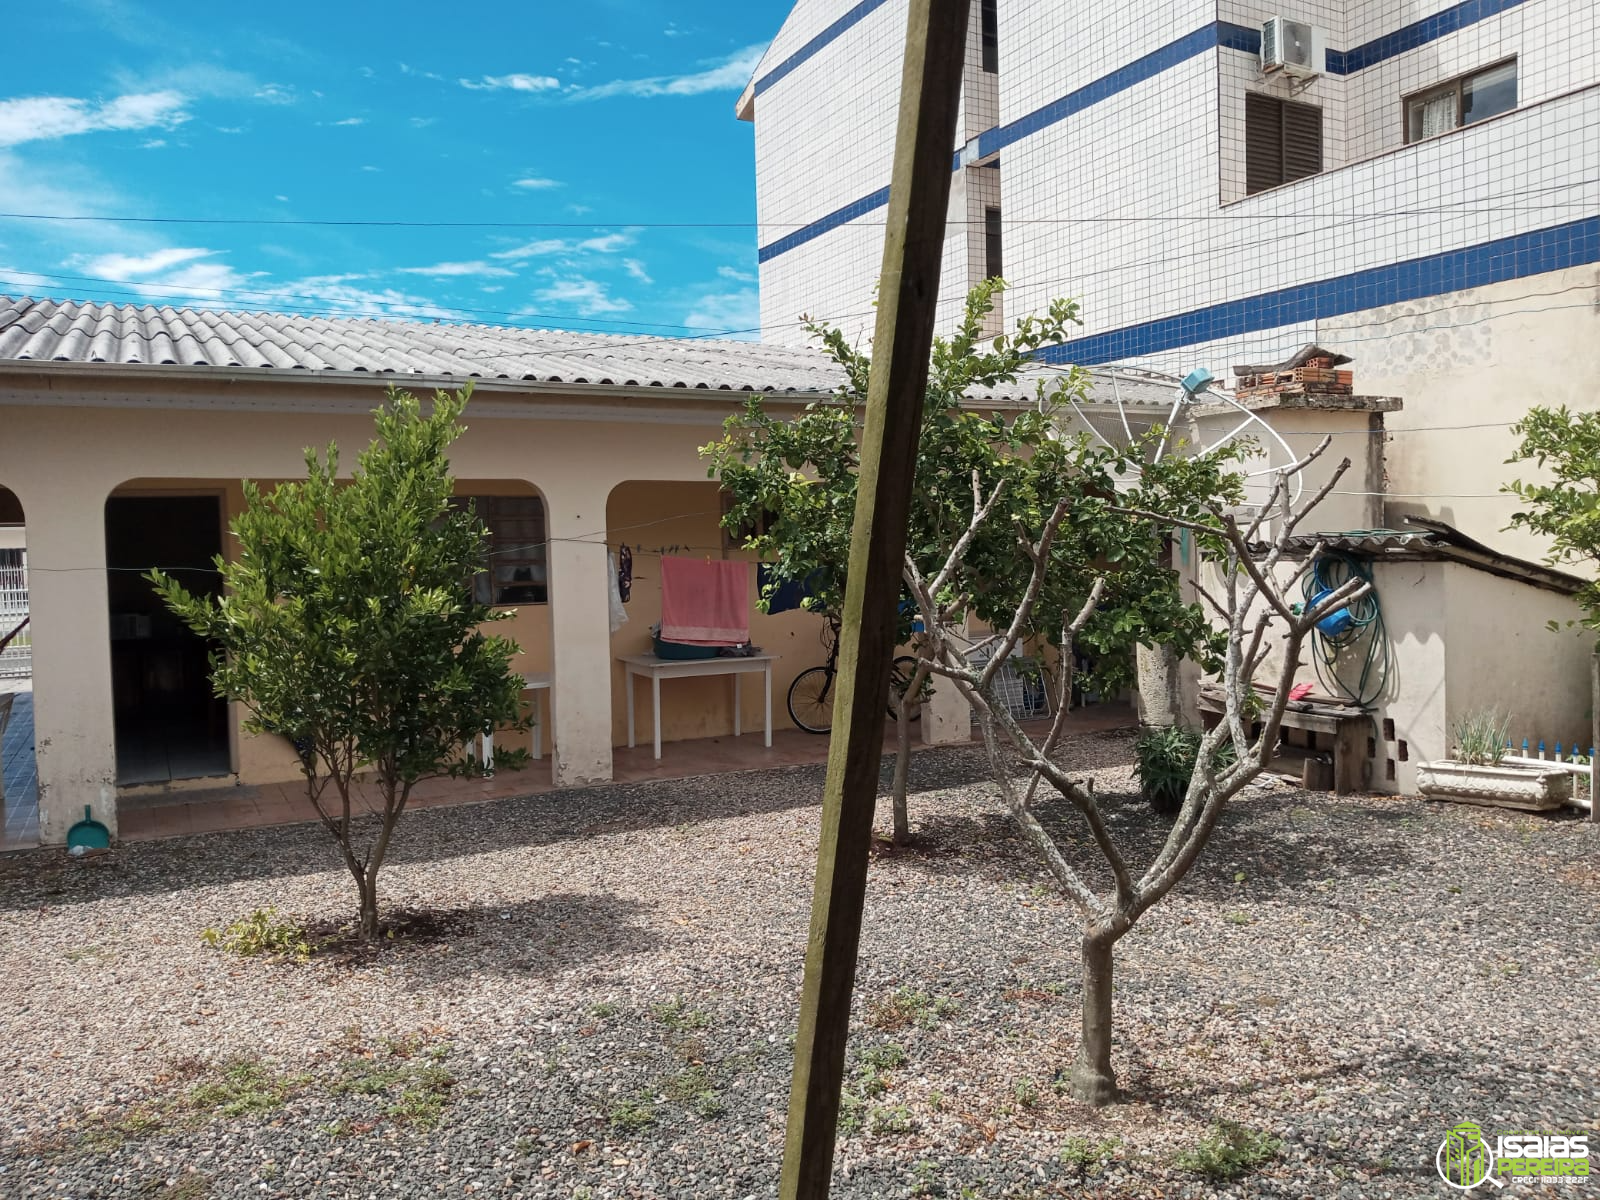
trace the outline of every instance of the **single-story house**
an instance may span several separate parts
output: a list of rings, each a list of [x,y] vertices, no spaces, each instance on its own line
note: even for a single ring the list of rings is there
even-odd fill
[[[25,523],[29,571],[40,841],[59,844],[87,806],[114,830],[119,796],[156,789],[294,781],[298,759],[283,739],[244,733],[239,712],[211,697],[203,647],[159,608],[141,574],[159,565],[203,584],[212,555],[230,553],[226,529],[242,505],[242,478],[269,484],[302,475],[304,448],[336,441],[349,453],[371,440],[371,412],[390,383],[419,392],[475,384],[466,433],[451,450],[459,494],[476,498],[493,538],[495,599],[517,610],[502,628],[522,646],[519,670],[551,679],[541,739],[557,786],[610,780],[614,748],[629,741],[622,656],[646,652],[659,614],[661,556],[745,557],[721,528],[722,497],[699,452],[752,393],[790,411],[832,394],[844,377],[819,351],[736,341],[609,335],[408,321],[256,314],[0,298],[0,510]],[[1379,524],[1384,416],[1397,402],[1345,396],[1336,403],[1257,405],[1294,454],[1328,434],[1361,447],[1355,470],[1315,527],[1358,530]],[[728,678],[673,679],[661,698],[662,740],[671,742],[761,727],[762,689],[745,686],[737,714]],[[820,617],[803,611],[760,615],[751,581],[751,640],[775,655],[773,719],[786,726],[782,697],[795,675],[823,661]],[[1171,382],[1100,372],[1079,419],[1106,428],[1164,420],[1174,393]],[[630,549],[635,577],[625,625],[610,629],[608,555]],[[1011,395],[982,396],[985,411],[1035,403],[1031,381]],[[925,725],[938,737],[967,736],[964,723],[935,714]],[[639,718],[647,731],[654,716],[648,686],[639,695]]]

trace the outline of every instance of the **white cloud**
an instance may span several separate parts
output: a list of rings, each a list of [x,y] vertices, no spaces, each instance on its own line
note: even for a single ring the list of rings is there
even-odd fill
[[[653,279],[647,272],[643,263],[636,259],[630,258],[623,261],[624,268],[631,277],[646,285],[653,283]]]
[[[635,236],[630,232],[621,232],[602,235],[582,240],[577,243],[576,249],[597,253],[614,253],[632,244]]]
[[[492,253],[489,257],[499,260],[519,261],[562,254],[586,255],[591,254],[611,255],[633,244],[635,235],[630,231],[600,235],[576,241],[558,238],[537,239],[509,249]]]
[[[399,273],[412,274],[433,277],[490,276],[513,276],[513,271],[478,260],[474,261],[442,262],[431,266],[398,268]]]
[[[216,132],[229,135],[236,135],[245,133],[244,128],[239,126],[228,126],[230,127],[217,126]]]
[[[156,149],[165,147],[167,143],[165,138],[152,138],[141,143],[140,148],[145,149]]]
[[[292,85],[287,86],[274,83],[267,83],[259,88],[254,94],[254,98],[268,103],[279,104],[293,104],[296,99]]]
[[[201,248],[164,248],[142,256],[117,253],[107,254],[88,260],[84,268],[92,275],[121,281],[160,274],[177,266],[214,255],[217,251]]]
[[[365,118],[357,117],[349,117],[331,123],[338,127],[344,127],[359,126],[365,124]]]
[[[381,172],[382,168],[374,165],[367,164],[362,166],[361,169],[364,172],[374,173]]]
[[[286,195],[278,194],[273,198],[277,201],[285,203],[289,201],[289,197]]]
[[[560,181],[547,178],[530,176],[515,180],[512,186],[527,190],[544,190],[562,186]]]
[[[619,96],[650,97],[672,95],[695,95],[724,90],[738,91],[746,85],[765,51],[765,45],[756,45],[744,49],[700,71],[678,75],[658,76],[629,80],[618,80],[591,87],[574,89],[567,94],[576,100],[592,100]]]
[[[500,260],[520,261],[531,258],[544,257],[568,251],[571,247],[569,243],[562,239],[538,239],[504,251],[492,253],[489,257]]]
[[[433,117],[413,116],[408,120],[412,127],[417,128],[425,128],[436,123],[439,118]]]
[[[559,80],[550,76],[540,76],[521,73],[514,73],[506,75],[496,76],[483,75],[476,81],[461,77],[458,81],[462,87],[474,90],[499,90],[506,89],[523,92],[540,92],[559,89],[561,85]]]
[[[740,282],[753,282],[757,279],[754,273],[730,266],[725,265],[718,268],[718,275],[723,278]]]
[[[71,97],[33,97],[0,101],[0,146],[16,145],[31,141],[47,140],[96,131],[158,128],[171,129],[190,118],[184,108],[188,98],[175,90],[122,95],[102,104]]]
[[[710,293],[701,296],[682,323],[693,329],[713,331],[743,338],[752,339],[758,336],[755,328],[760,325],[759,304],[756,290],[746,288],[734,292]]]
[[[559,280],[535,293],[537,299],[547,304],[558,305],[571,305],[579,315],[586,317],[629,311],[633,307],[627,300],[610,296],[601,282],[579,276],[573,279]]]
[[[407,63],[401,61],[398,66],[401,73],[410,76],[426,78],[435,81],[444,82],[444,77],[438,73],[414,67]]]

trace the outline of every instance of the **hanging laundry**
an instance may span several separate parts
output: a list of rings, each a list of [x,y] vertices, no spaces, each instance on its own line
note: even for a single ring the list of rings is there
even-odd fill
[[[617,589],[621,602],[625,604],[631,599],[631,589],[633,577],[633,551],[624,543],[618,552],[616,572]]]
[[[740,645],[750,640],[749,566],[748,562],[665,557],[661,561],[662,616],[660,637],[665,641],[707,646]]]
[[[608,593],[609,625],[611,634],[615,634],[629,619],[624,607],[620,587],[621,578],[617,556],[614,552],[608,552],[608,576],[609,580]]]

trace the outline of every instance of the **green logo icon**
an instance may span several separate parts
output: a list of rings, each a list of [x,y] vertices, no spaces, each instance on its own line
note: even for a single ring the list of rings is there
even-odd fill
[[[1464,1191],[1471,1190],[1487,1181],[1499,1189],[1504,1185],[1494,1176],[1495,1152],[1484,1139],[1480,1128],[1475,1122],[1463,1121],[1448,1131],[1436,1155],[1436,1167],[1440,1176],[1449,1186]]]

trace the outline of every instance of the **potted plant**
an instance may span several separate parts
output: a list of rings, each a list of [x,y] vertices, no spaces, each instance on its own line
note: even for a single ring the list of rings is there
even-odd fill
[[[1466,714],[1454,725],[1455,757],[1418,765],[1418,791],[1428,798],[1541,812],[1562,807],[1571,796],[1572,775],[1564,769],[1504,764],[1509,740],[1509,719],[1489,710]]]

